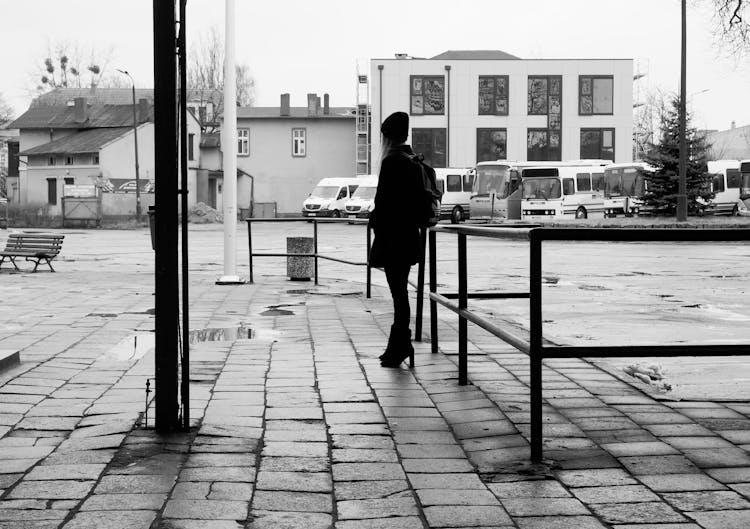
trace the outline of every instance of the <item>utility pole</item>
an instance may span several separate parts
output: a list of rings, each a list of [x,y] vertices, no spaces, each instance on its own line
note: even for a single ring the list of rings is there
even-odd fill
[[[686,0],[681,0],[681,82],[679,106],[679,167],[678,165],[679,177],[676,219],[679,222],[687,221],[687,192],[686,179],[687,157],[686,124],[686,38],[687,31],[686,16]]]
[[[134,80],[127,70],[116,69],[117,71],[129,77],[131,81],[132,87],[133,124],[135,159],[136,200],[136,221],[140,223],[141,217],[140,185],[139,172],[138,140],[137,132],[138,122],[137,116],[136,97]]]

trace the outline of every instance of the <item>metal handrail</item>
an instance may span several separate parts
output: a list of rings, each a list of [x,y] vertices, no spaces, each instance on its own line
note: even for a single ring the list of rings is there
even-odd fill
[[[552,228],[520,227],[516,225],[505,228],[462,226],[436,226],[429,229],[431,350],[438,353],[437,305],[441,305],[459,315],[459,385],[467,384],[467,367],[468,348],[467,325],[469,321],[494,335],[529,356],[530,370],[531,459],[535,462],[542,460],[542,361],[546,358],[669,356],[717,356],[750,355],[750,344],[609,346],[569,346],[545,345],[543,336],[542,303],[542,241],[671,242],[750,242],[750,229],[638,228],[629,229],[613,228]],[[466,239],[468,235],[495,239],[528,240],[530,245],[529,292],[467,292],[467,262]],[[468,299],[496,299],[529,297],[530,315],[528,340],[521,338],[468,309]],[[458,293],[437,293],[437,269],[436,236],[438,232],[456,234],[458,243],[458,267],[459,285]],[[424,293],[420,290],[417,298],[421,299]]]

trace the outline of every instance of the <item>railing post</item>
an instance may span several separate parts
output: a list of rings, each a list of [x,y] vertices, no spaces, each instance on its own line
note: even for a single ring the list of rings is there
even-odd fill
[[[537,230],[532,230],[529,235],[530,239],[530,283],[529,287],[530,319],[530,384],[531,458],[532,462],[541,462],[543,455],[542,397],[542,336],[542,241]]]
[[[436,265],[437,261],[436,250],[436,232],[429,229],[429,264],[430,282],[429,287],[431,293],[435,293],[437,286],[437,272]],[[430,326],[431,352],[434,354],[438,352],[438,335],[437,302],[430,298]]]
[[[314,281],[315,285],[318,285],[318,226],[317,219],[313,219],[314,251]]]
[[[423,315],[424,297],[424,288],[426,236],[426,228],[420,228],[420,259],[418,265],[417,294],[416,307],[415,333],[414,341],[421,342],[422,340]]]
[[[249,262],[249,274],[248,278],[250,283],[254,283],[253,266],[253,260],[252,237],[252,230],[251,232],[252,219],[247,219],[248,233],[248,240]]]
[[[369,261],[369,256],[371,248],[371,239],[372,237],[369,222],[366,226],[366,244],[367,248],[366,259],[366,296],[368,299],[371,298],[371,267]]]
[[[466,235],[459,232],[458,237],[458,253],[459,299],[459,311],[467,309],[467,274]],[[468,380],[468,363],[467,358],[468,354],[467,347],[467,320],[459,313],[459,385],[466,385]]]

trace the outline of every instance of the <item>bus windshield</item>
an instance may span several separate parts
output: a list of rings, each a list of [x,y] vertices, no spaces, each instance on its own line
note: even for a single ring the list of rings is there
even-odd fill
[[[622,180],[621,182],[622,171],[618,169],[606,169],[604,175],[604,190],[606,196],[617,196],[622,195]]]
[[[750,198],[750,162],[745,162],[741,164],[741,186],[740,193],[742,200]]]
[[[507,195],[507,184],[510,173],[510,169],[507,165],[488,166],[477,166],[476,175],[473,188],[474,194],[487,196],[494,192],[498,198],[505,198]]]
[[[374,198],[376,193],[377,189],[376,187],[366,186],[359,186],[351,198],[364,199],[370,199]]]
[[[524,178],[522,182],[522,198],[527,199],[559,199],[561,196],[561,187],[559,179],[550,177],[546,178]]]
[[[318,186],[313,189],[311,196],[313,197],[325,199],[335,199],[337,196],[339,188],[338,186]]]
[[[644,189],[644,179],[640,170],[636,168],[627,168],[623,170],[622,177],[622,191],[624,195],[637,197],[643,195]]]

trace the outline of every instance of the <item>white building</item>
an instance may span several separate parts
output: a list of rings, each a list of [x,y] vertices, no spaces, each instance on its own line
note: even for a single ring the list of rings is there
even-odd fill
[[[564,59],[524,60],[502,52],[491,51],[449,51],[429,59],[413,58],[399,53],[394,59],[371,59],[372,149],[374,160],[380,151],[379,124],[395,110],[410,113],[410,142],[416,152],[424,153],[426,161],[436,167],[467,167],[484,160],[506,159],[523,161],[527,160],[612,159],[618,163],[632,160],[632,113],[633,61],[629,59]]]

